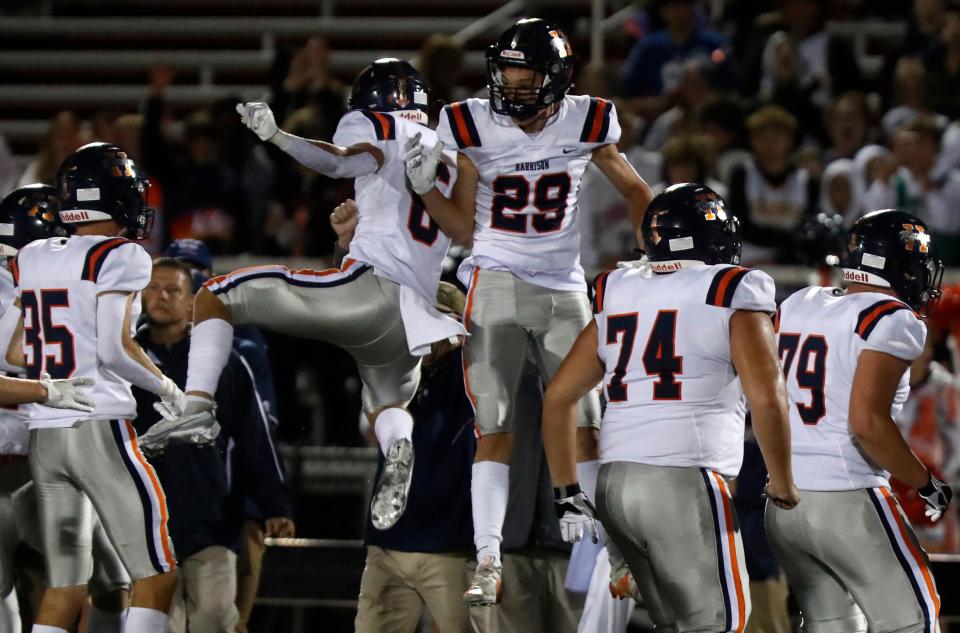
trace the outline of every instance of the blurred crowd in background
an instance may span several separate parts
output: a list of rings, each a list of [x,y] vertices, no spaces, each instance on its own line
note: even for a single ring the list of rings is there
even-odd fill
[[[613,99],[623,131],[620,150],[656,191],[683,181],[704,181],[724,196],[743,224],[745,265],[784,264],[821,265],[845,226],[867,211],[895,206],[924,218],[936,234],[936,251],[948,266],[960,264],[960,5],[952,0],[652,0],[642,2],[610,44],[615,53],[603,67],[589,66],[586,41],[576,38],[579,60],[574,91]],[[147,249],[158,255],[175,238],[203,239],[214,255],[243,254],[329,258],[336,238],[327,219],[333,207],[353,194],[352,182],[330,179],[303,167],[245,129],[234,109],[239,97],[217,100],[183,118],[175,118],[164,96],[177,72],[160,64],[150,70],[138,112],[102,111],[84,121],[67,109],[52,118],[47,138],[25,171],[0,156],[0,194],[20,184],[51,181],[60,162],[74,149],[91,140],[115,141],[136,159],[151,179],[150,202],[160,213]],[[358,444],[359,384],[350,356],[331,346],[267,335],[277,386],[281,438],[296,444]],[[306,138],[330,139],[348,105],[349,78],[339,78],[331,71],[330,58],[337,54],[322,38],[313,37],[295,47],[278,49],[268,93],[264,95],[284,130]],[[930,362],[915,371],[916,419],[931,415],[933,427],[908,423],[908,432],[931,431],[938,459],[960,473],[953,385],[952,311],[944,309],[932,336]],[[580,196],[584,267],[596,272],[633,255],[636,243],[623,201],[592,166],[585,175]],[[435,34],[423,42],[416,64],[431,82],[433,123],[443,103],[487,94],[482,79],[463,72],[463,47],[447,34]],[[851,40],[827,30],[827,22],[873,19],[906,24],[906,36],[887,43],[882,64],[864,65]],[[561,5],[554,3],[535,13],[573,31]],[[944,379],[929,395],[921,388],[932,376]]]

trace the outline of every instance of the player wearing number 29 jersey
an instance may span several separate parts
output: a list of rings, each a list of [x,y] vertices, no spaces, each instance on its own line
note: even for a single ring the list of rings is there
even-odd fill
[[[539,19],[522,19],[506,30],[487,51],[489,99],[471,99],[447,106],[441,114],[437,134],[444,147],[457,149],[458,179],[449,200],[434,188],[437,153],[413,146],[407,156],[407,174],[414,190],[420,193],[432,217],[456,241],[471,244],[472,254],[458,270],[459,279],[470,287],[464,321],[472,336],[465,346],[465,388],[476,411],[475,429],[479,439],[472,489],[478,570],[464,598],[470,607],[497,604],[500,594],[500,546],[506,503],[513,425],[527,423],[516,415],[520,369],[529,359],[535,362],[546,384],[590,316],[582,267],[579,263],[580,235],[577,199],[581,175],[592,160],[624,196],[632,218],[638,222],[650,198],[649,188],[615,149],[621,134],[612,102],[601,99],[567,94],[572,84],[574,56],[569,42],[561,30]],[[599,422],[599,402],[593,392],[583,398],[580,417],[582,460],[596,474],[596,427]]]
[[[919,492],[934,520],[947,509],[952,493],[949,486],[935,478],[912,452],[893,421],[909,394],[909,365],[923,350],[927,330],[916,313],[938,297],[942,264],[932,256],[932,240],[925,223],[910,214],[891,210],[869,213],[854,224],[840,262],[847,288],[805,288],[784,300],[777,315],[778,345],[787,385],[797,486],[803,491],[803,502],[790,514],[768,505],[765,524],[772,546],[797,597],[806,629],[831,631],[937,632],[940,598],[926,558],[907,519],[891,493],[888,481],[891,474]]]
[[[512,123],[509,117],[496,113],[487,99],[471,99],[444,107],[436,133],[446,147],[453,147],[470,159],[477,168],[476,219],[471,257],[464,261],[459,274],[461,281],[469,285],[472,272],[476,268],[508,271],[525,281],[551,289],[583,292],[586,286],[580,263],[580,217],[577,200],[581,178],[596,148],[620,142],[620,129],[613,103],[597,97],[566,95],[560,103],[553,120],[538,133],[529,134]]]

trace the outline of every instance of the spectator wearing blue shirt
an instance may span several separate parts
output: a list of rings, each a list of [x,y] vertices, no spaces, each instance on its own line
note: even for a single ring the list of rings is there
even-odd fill
[[[696,25],[694,0],[659,0],[659,12],[665,26],[661,29],[650,33],[637,42],[631,50],[621,72],[622,91],[626,96],[639,97],[654,97],[671,91],[680,80],[684,61],[695,56],[709,57],[715,62],[721,61],[726,55],[723,50],[727,43],[722,35],[701,29]]]
[[[277,536],[293,536],[292,506],[272,434],[273,428],[267,419],[248,364],[234,351],[225,369],[216,392],[217,416],[223,430],[215,446],[200,447],[189,445],[169,446],[163,455],[151,460],[166,491],[170,513],[170,533],[179,557],[180,579],[170,618],[170,632],[215,633],[232,632],[237,624],[236,593],[237,565],[235,553],[243,526],[232,506],[229,480],[248,493],[267,514],[267,530]],[[143,293],[147,324],[139,330],[136,340],[169,377],[182,388],[186,380],[192,298],[189,267],[175,260],[167,258],[155,261],[152,280]],[[152,406],[157,397],[135,388],[138,412],[134,425],[141,434],[159,420]],[[228,444],[233,445],[230,478],[225,457]]]
[[[266,549],[265,536],[277,536],[267,532],[265,522],[269,516],[243,487],[242,482],[231,482],[229,506],[236,519],[243,524],[239,545],[239,556],[237,562],[237,606],[239,614],[237,633],[246,633],[247,626],[258,591],[263,557]],[[276,390],[265,339],[259,329],[249,326],[235,326],[233,348],[246,368],[253,376],[259,398],[258,402],[271,426],[269,433],[274,433],[278,424]],[[197,291],[204,282],[212,276],[213,258],[207,245],[201,240],[185,238],[173,241],[164,252],[164,256],[172,258],[189,266],[192,274],[193,290]],[[276,461],[281,462],[280,454],[275,452]],[[228,455],[233,455],[232,447],[228,445]],[[237,465],[231,464],[231,469]]]

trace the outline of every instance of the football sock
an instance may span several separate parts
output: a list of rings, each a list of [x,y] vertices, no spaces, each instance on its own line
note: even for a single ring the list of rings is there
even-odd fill
[[[160,611],[153,609],[138,607],[130,607],[128,612],[125,624],[125,631],[132,633],[166,633],[167,629],[167,615]]]
[[[225,320],[216,318],[203,321],[192,328],[188,361],[188,373],[184,392],[198,391],[213,395],[217,389],[221,373],[226,365],[232,349],[233,333],[233,326]]]
[[[493,556],[499,563],[501,556],[502,528],[506,512],[509,490],[509,465],[493,461],[483,461],[473,464],[472,471],[471,494],[474,529],[474,539],[477,550],[478,563],[484,556]]]
[[[576,466],[578,480],[581,489],[596,507],[597,501],[597,487],[600,465],[599,460],[589,460],[591,461],[578,462]],[[606,544],[607,540],[607,536],[601,524],[597,520],[597,527],[599,540],[601,544]]]
[[[399,440],[412,438],[413,418],[406,410],[395,407],[383,410],[377,417],[374,424],[374,432],[377,438],[382,452],[385,456],[393,444]]]
[[[34,624],[31,630],[31,633],[69,633],[66,629],[45,625],[38,624]]]

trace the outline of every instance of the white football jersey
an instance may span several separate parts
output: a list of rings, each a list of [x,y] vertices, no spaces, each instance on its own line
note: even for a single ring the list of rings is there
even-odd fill
[[[403,118],[399,114],[354,110],[342,116],[333,139],[334,143],[341,146],[368,144],[378,147],[384,154],[383,164],[377,172],[355,179],[355,198],[359,211],[359,222],[349,249],[349,258],[372,266],[376,274],[414,289],[434,306],[443,263],[450,241],[430,217],[420,199],[407,187],[404,146],[409,138],[419,133],[424,147],[428,150],[436,144],[437,134],[428,127]],[[438,189],[447,196],[455,178],[455,170],[442,163],[438,170]],[[447,153],[451,164],[455,164],[455,155],[452,151]]]
[[[13,454],[26,455],[28,446],[29,434],[25,419],[18,411],[18,406],[0,407],[0,455],[9,455]],[[12,275],[8,269],[0,266],[0,317],[13,305],[16,298],[16,291]],[[0,341],[0,353],[5,354],[8,341]]]
[[[794,293],[783,302],[777,316],[778,345],[787,385],[791,428],[794,475],[797,487],[802,490],[823,491],[854,490],[888,485],[889,473],[872,463],[857,445],[849,427],[849,407],[853,381],[860,354],[863,350],[881,351],[909,362],[918,357],[923,350],[926,333],[925,325],[906,304],[886,294],[869,292],[849,294],[838,288],[810,287]],[[907,370],[900,381],[890,415],[895,418],[909,395],[909,374]]]
[[[620,130],[613,102],[587,96],[566,96],[555,115],[539,133],[525,133],[508,117],[494,113],[487,99],[471,99],[445,106],[436,133],[447,147],[456,147],[473,162],[479,173],[476,201],[476,225],[474,230],[472,256],[464,262],[457,275],[467,286],[474,267],[509,271],[528,282],[559,290],[586,291],[586,286],[580,261],[580,222],[577,202],[581,177],[596,147],[619,142]]]
[[[745,400],[730,354],[729,319],[735,310],[775,312],[774,282],[765,272],[727,265],[710,265],[687,261],[626,264],[597,278],[594,309],[598,333],[598,356],[605,368],[604,387],[607,402],[600,433],[600,458],[602,463],[621,461],[664,466],[710,468],[728,477],[738,474],[743,456]]]
[[[136,416],[136,406],[129,383],[100,363],[97,351],[97,298],[100,293],[111,292],[139,293],[149,283],[152,272],[152,259],[139,244],[122,238],[102,236],[76,236],[68,238],[52,238],[31,243],[20,251],[13,270],[18,289],[23,319],[23,349],[27,377],[37,379],[43,371],[55,378],[86,377],[95,379],[95,385],[88,390],[97,405],[91,414],[33,404],[23,406],[31,428],[59,427],[70,426],[78,420],[132,418]],[[131,329],[135,324],[140,313],[140,300],[138,296],[132,301]]]

